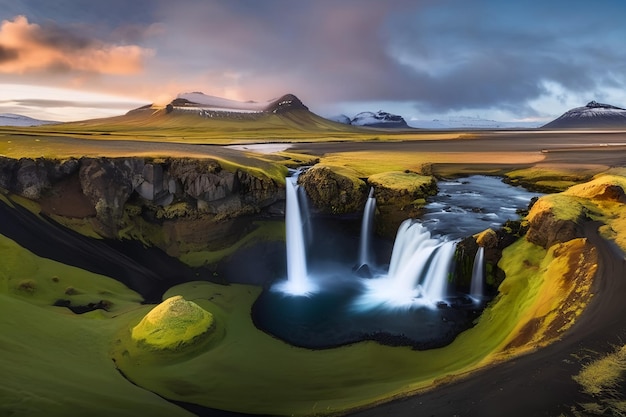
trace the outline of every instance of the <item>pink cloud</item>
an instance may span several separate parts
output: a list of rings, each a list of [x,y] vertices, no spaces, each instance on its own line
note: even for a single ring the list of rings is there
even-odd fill
[[[116,45],[93,39],[77,34],[56,26],[44,28],[38,24],[30,23],[25,16],[17,16],[12,20],[3,20],[0,26],[0,73],[11,74],[75,72],[116,75],[136,74],[142,71],[145,59],[153,55],[153,51],[136,45]]]

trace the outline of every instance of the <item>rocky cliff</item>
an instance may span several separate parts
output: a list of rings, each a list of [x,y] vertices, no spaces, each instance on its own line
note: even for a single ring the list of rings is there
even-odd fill
[[[137,215],[159,211],[169,218],[183,217],[190,218],[206,215],[221,218],[233,218],[250,213],[257,213],[284,198],[284,188],[274,180],[261,174],[253,175],[241,169],[225,170],[217,160],[206,159],[166,158],[162,159],[140,158],[85,158],[62,160],[22,158],[18,160],[0,157],[0,187],[19,195],[42,203],[44,214],[54,214],[66,217],[87,217],[91,212],[95,217],[98,232],[104,237],[118,237],[128,206],[133,205]]]

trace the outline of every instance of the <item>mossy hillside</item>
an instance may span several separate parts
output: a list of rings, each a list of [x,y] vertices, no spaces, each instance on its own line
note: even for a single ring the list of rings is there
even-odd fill
[[[613,241],[626,253],[626,198],[622,193],[626,188],[626,176],[620,175],[606,175],[600,174],[590,182],[573,187],[566,191],[564,194],[588,199],[589,217],[600,221],[605,224],[599,228],[604,237]]]
[[[119,327],[128,325],[126,321],[130,313],[118,318],[105,318],[90,313],[77,316],[61,312],[67,309],[37,307],[21,299],[0,293],[0,343],[2,350],[0,357],[0,373],[5,377],[0,379],[0,415],[13,416],[54,416],[58,417],[96,415],[111,415],[133,417],[140,415],[163,416],[192,416],[188,412],[127,381],[117,369],[108,354],[113,336]]]
[[[10,295],[39,306],[51,306],[59,300],[67,300],[71,306],[84,306],[101,303],[106,306],[109,312],[116,313],[132,308],[142,301],[141,296],[114,279],[39,257],[17,245],[14,241],[0,235],[0,252],[3,258],[0,270],[0,292]]]
[[[2,350],[0,357],[0,373],[7,377],[0,379],[0,415],[49,416],[92,415],[101,412],[129,417],[139,415],[186,416],[190,414],[155,395],[128,382],[117,370],[109,355],[111,344],[120,328],[127,328],[135,318],[139,319],[149,308],[141,305],[141,297],[115,280],[34,255],[4,236],[0,236],[0,251],[2,258],[0,265],[0,343]],[[73,305],[82,305],[108,299],[108,311],[98,310],[78,315],[63,307],[52,307],[53,303],[60,298],[69,299]]]
[[[576,185],[561,193],[541,197],[532,208],[527,218],[532,224],[533,220],[544,213],[549,212],[556,219],[578,223],[584,218],[590,218],[604,223],[600,230],[604,237],[615,241],[626,252],[626,210],[624,210],[626,198],[623,193],[626,188],[626,177],[612,174],[600,174],[592,180],[585,183]]]
[[[252,304],[260,292],[258,287],[238,285],[223,286],[202,282],[184,284],[171,289],[165,297],[178,294],[197,303],[211,302],[210,311],[220,309],[224,315],[225,337],[208,351],[178,363],[175,367],[153,366],[122,354],[124,344],[113,354],[122,371],[134,382],[171,399],[190,402],[233,411],[285,415],[329,415],[403,395],[450,380],[457,376],[537,347],[559,335],[569,322],[559,320],[562,302],[578,313],[584,304],[563,302],[570,296],[561,294],[563,283],[551,281],[553,274],[571,275],[572,259],[579,259],[577,250],[586,245],[581,242],[548,251],[521,239],[506,251],[500,265],[507,273],[500,295],[484,312],[475,327],[459,335],[453,343],[443,348],[424,351],[414,351],[408,348],[383,346],[373,342],[364,342],[340,348],[316,351],[292,347],[256,329],[249,315]],[[542,321],[544,330],[538,338],[526,338],[525,324],[530,321]],[[588,277],[592,271],[577,263],[581,277]],[[175,387],[186,386],[184,391]]]
[[[181,296],[174,296],[165,300],[150,311],[131,331],[132,339],[141,345],[146,345],[149,349],[162,350],[173,350],[182,349],[194,343],[214,330],[215,324],[213,315],[192,301],[187,301]]]

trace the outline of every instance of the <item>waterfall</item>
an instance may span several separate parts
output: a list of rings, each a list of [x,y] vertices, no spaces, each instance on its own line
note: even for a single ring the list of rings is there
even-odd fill
[[[371,265],[372,260],[371,247],[372,228],[376,205],[376,200],[374,196],[374,189],[371,187],[367,200],[364,211],[361,228],[361,233],[359,251],[359,255],[358,266],[367,265]]]
[[[441,244],[433,258],[425,278],[423,286],[424,290],[424,297],[428,299],[433,303],[444,299],[447,294],[447,288],[448,278],[450,271],[450,265],[456,249],[456,242],[448,241]]]
[[[484,289],[483,290],[484,282],[484,247],[480,246],[475,256],[472,273],[472,276],[470,290],[470,296],[475,299],[479,300],[483,297]]]
[[[286,207],[285,211],[286,235],[287,269],[288,274],[287,281],[280,283],[277,287],[278,290],[291,295],[307,295],[315,292],[316,287],[309,278],[307,270],[304,229],[305,224],[298,194],[297,175],[286,178]]]
[[[399,227],[393,249],[388,274],[377,279],[369,280],[365,283],[366,291],[355,304],[356,309],[367,309],[381,305],[396,308],[405,308],[418,305],[433,306],[446,297],[447,286],[452,260],[456,247],[456,241],[444,241],[438,238],[431,237],[430,232],[421,224],[407,219]]]

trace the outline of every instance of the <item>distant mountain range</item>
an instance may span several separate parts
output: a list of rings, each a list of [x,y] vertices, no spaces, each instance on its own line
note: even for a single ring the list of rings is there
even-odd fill
[[[599,103],[595,101],[591,101],[586,106],[574,108],[568,111],[556,119],[542,126],[541,128],[550,129],[587,128],[626,128],[626,109],[607,104]]]
[[[147,126],[196,126],[200,128],[207,123],[214,124],[219,121],[225,123],[248,121],[261,123],[272,116],[278,116],[272,124],[280,130],[295,128],[301,131],[349,131],[362,128],[371,128],[432,129],[436,130],[459,129],[530,129],[535,128],[556,129],[579,128],[626,128],[626,109],[593,101],[584,106],[571,109],[558,118],[542,126],[536,122],[502,122],[474,117],[452,117],[444,119],[420,120],[413,118],[407,122],[403,117],[380,110],[376,112],[365,111],[357,114],[352,118],[345,115],[324,118],[313,113],[292,93],[265,102],[245,101],[238,101],[207,95],[200,92],[179,93],[167,106],[148,105],[129,111],[127,115],[69,123],[77,126],[102,125],[107,123],[136,124]],[[34,119],[23,115],[5,113],[0,115],[0,126],[36,126],[58,122]],[[240,128],[230,125],[226,127],[236,130]],[[257,129],[251,125],[247,128]]]
[[[345,115],[341,115],[329,118],[331,120],[341,123],[356,126],[384,128],[410,128],[410,127],[402,116],[396,115],[381,110],[375,113],[367,111],[359,113],[352,118]]]
[[[43,125],[48,124],[54,124],[59,122],[52,121],[35,119],[30,117],[16,114],[8,113],[0,113],[0,126],[5,126],[26,127]]]
[[[410,119],[408,123],[411,126],[417,128],[438,130],[453,129],[530,129],[540,127],[542,122],[529,122],[521,121],[505,122],[479,118],[479,117],[458,116],[439,119],[426,120],[414,119]]]

